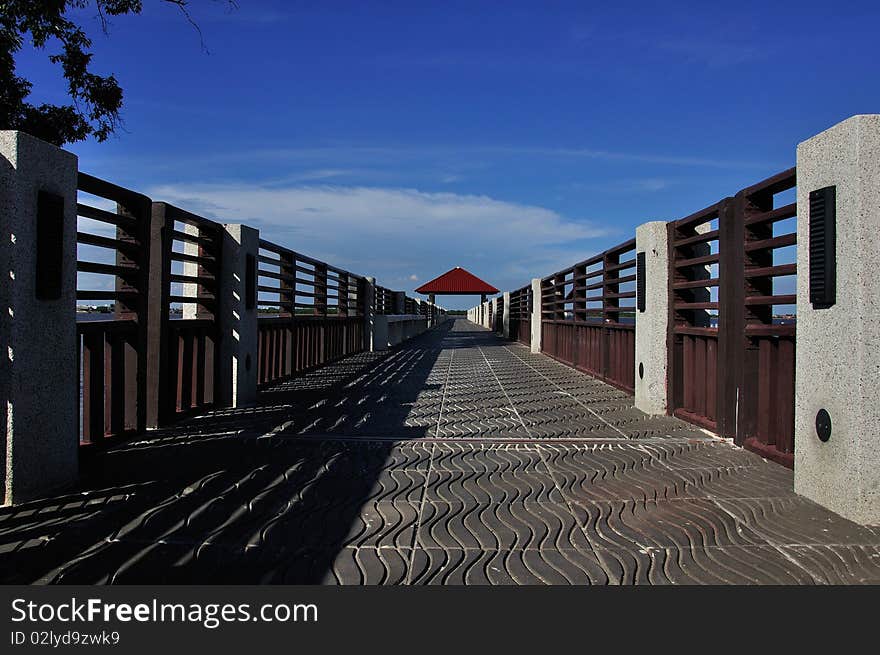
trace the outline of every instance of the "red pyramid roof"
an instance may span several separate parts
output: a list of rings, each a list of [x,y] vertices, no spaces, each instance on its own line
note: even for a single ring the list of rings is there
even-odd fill
[[[426,294],[493,294],[499,291],[495,288],[461,267],[455,268],[424,284],[415,290],[417,293]]]

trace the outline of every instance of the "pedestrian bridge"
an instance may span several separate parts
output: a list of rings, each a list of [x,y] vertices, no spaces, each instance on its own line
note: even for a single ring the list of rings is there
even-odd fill
[[[877,406],[880,278],[870,275],[880,232],[880,116],[854,116],[799,145],[796,165],[680,219],[644,223],[622,243],[485,301],[454,320],[442,307],[270,240],[255,227],[213,220],[83,172],[73,155],[20,132],[0,130],[0,420],[5,467],[0,467],[0,579],[7,582],[113,583],[120,582],[557,583],[880,583],[880,411]],[[458,267],[421,289],[428,293],[474,293],[474,276]]]
[[[257,407],[212,411],[93,455],[85,464],[81,490],[0,510],[0,569],[3,583],[198,583],[485,584],[851,583],[880,582],[880,531],[856,525],[792,493],[792,472],[673,417],[649,417],[634,408],[631,396],[463,319],[448,321],[389,352],[357,354],[265,390]]]

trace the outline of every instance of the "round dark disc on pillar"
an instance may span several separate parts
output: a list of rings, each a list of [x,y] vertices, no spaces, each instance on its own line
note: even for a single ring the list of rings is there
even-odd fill
[[[830,438],[832,430],[832,424],[830,415],[824,408],[819,410],[816,416],[816,431],[819,438],[822,442],[827,442]]]

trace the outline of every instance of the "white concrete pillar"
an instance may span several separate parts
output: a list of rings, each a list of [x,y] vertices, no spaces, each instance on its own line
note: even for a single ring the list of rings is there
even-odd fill
[[[218,288],[219,300],[218,328],[220,332],[219,395],[221,405],[232,407],[243,407],[251,405],[257,400],[258,366],[257,264],[259,251],[259,230],[239,224],[225,224],[223,236],[220,283]]]
[[[78,475],[78,409],[79,369],[77,359],[76,301],[77,157],[20,131],[0,131],[0,336],[0,424],[3,430],[2,451],[6,462],[2,470],[3,504],[23,503],[75,482]]]
[[[542,281],[539,277],[532,280],[532,301],[531,324],[531,334],[530,347],[532,353],[540,353],[542,344]]]
[[[376,350],[375,343],[375,277],[365,277],[363,283],[364,323],[365,349],[371,352]]]
[[[636,308],[635,319],[635,407],[650,415],[661,415],[667,412],[667,376],[668,362],[667,335],[669,316],[668,292],[669,274],[668,268],[669,256],[667,223],[661,221],[652,221],[636,227],[636,251],[638,259],[644,253],[645,263],[644,296],[644,312]]]
[[[880,250],[880,115],[857,115],[798,145],[797,154],[797,260],[798,264],[795,411],[795,491],[854,521],[865,524],[880,524],[880,343],[880,278],[876,264]],[[811,210],[810,193],[828,187],[834,187],[835,223],[836,297],[833,305],[824,308],[811,304],[810,249],[821,241],[811,244]],[[830,420],[830,433],[825,428]]]
[[[502,328],[503,336],[508,339],[510,338],[510,292],[503,292],[503,305]]]

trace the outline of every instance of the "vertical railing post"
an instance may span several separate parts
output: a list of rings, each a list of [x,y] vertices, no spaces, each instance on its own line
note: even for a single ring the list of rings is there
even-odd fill
[[[236,408],[252,405],[257,399],[258,370],[257,259],[259,252],[259,230],[240,224],[225,224],[223,235],[221,265],[219,272],[218,295],[218,328],[220,336],[220,362],[217,368],[219,399],[219,405]]]
[[[677,237],[677,228],[674,221],[670,221],[667,225],[668,263],[667,275],[668,279],[667,301],[668,309],[668,323],[666,349],[667,355],[666,401],[667,413],[673,414],[675,410],[683,406],[683,385],[684,379],[683,362],[684,356],[683,335],[675,333],[675,326],[685,326],[688,322],[675,308],[677,296],[674,285],[678,282],[687,282],[685,275],[676,268],[676,259],[677,255],[675,244]]]
[[[315,316],[326,318],[328,309],[327,302],[328,298],[327,275],[327,269],[325,264],[314,264],[314,307],[313,311]],[[316,352],[320,353],[316,364],[324,364],[329,358],[329,329],[326,321],[321,321],[317,327],[318,333],[316,338],[318,339],[318,346]]]
[[[619,263],[619,253],[609,254],[605,253],[602,260],[603,271],[602,316],[602,329],[600,342],[601,362],[601,377],[607,379],[610,375],[610,341],[612,336],[610,331],[607,327],[607,322],[618,322],[619,314],[617,310],[619,306],[619,300],[616,296],[619,292],[619,285],[616,281],[617,271],[609,271],[609,268]]]
[[[876,313],[880,303],[880,278],[876,264],[880,247],[880,115],[862,115],[851,118],[800,144],[797,150],[797,300],[794,475],[795,491],[854,521],[869,525],[880,525],[880,405],[877,391],[880,386],[880,322]]]
[[[280,263],[279,270],[284,277],[280,280],[279,307],[280,316],[286,316],[292,319],[296,314],[296,286],[295,279],[297,275],[295,258],[293,254],[289,252],[283,252],[279,254]]]
[[[4,466],[0,467],[4,505],[25,502],[76,482],[78,472],[78,380],[76,310],[77,157],[20,131],[0,131],[0,267],[3,277],[0,287],[0,421],[3,431]]]
[[[149,299],[151,282],[150,267],[153,249],[152,204],[148,197],[133,193],[117,204],[117,214],[127,216],[136,221],[136,232],[130,232],[122,227],[118,227],[116,237],[119,241],[133,244],[137,253],[136,257],[122,249],[116,251],[116,266],[137,268],[137,275],[135,279],[116,278],[116,289],[122,298],[134,296],[136,301],[121,300],[116,303],[115,318],[135,321],[137,325],[136,335],[124,345],[124,369],[126,377],[131,376],[124,384],[125,403],[124,417],[134,416],[134,424],[127,424],[118,428],[142,432],[147,428],[148,394],[147,371],[149,366],[148,357],[149,326],[150,314],[154,311]]]
[[[510,321],[511,317],[510,312],[511,296],[510,292],[503,292],[503,306],[502,327],[503,337],[510,340]]]
[[[338,308],[337,306],[338,315],[342,318],[347,318],[349,311],[349,277],[347,273],[340,273],[338,276],[339,281],[338,300]]]
[[[170,232],[174,225],[166,227],[166,203],[154,202],[151,207],[149,226],[149,239],[150,247],[148,265],[148,279],[146,302],[147,306],[146,323],[145,372],[146,382],[146,425],[148,429],[156,429],[166,418],[167,405],[166,398],[169,394],[165,391],[169,383],[167,331],[169,304],[169,261],[171,242]]]
[[[327,267],[323,264],[316,264],[314,267],[314,314],[321,317],[327,317],[328,297]]]
[[[738,416],[742,400],[740,396],[743,378],[744,338],[745,319],[744,314],[744,236],[743,211],[734,198],[726,198],[718,204],[718,242],[719,252],[718,325],[716,419],[717,433],[724,438],[736,437]]]
[[[669,231],[665,222],[653,221],[636,227],[637,299],[635,317],[635,406],[649,415],[667,414],[667,378],[670,354],[668,349],[669,311]]]
[[[539,278],[533,278],[531,284],[531,330],[530,349],[532,353],[540,353],[542,349],[542,320],[543,310],[542,287],[542,280]]]
[[[759,344],[746,336],[746,326],[772,323],[772,305],[745,305],[745,299],[747,295],[773,296],[773,277],[745,277],[747,269],[772,267],[773,263],[773,251],[769,249],[749,251],[745,249],[749,243],[773,238],[773,224],[761,223],[751,226],[747,225],[748,217],[773,210],[773,195],[769,193],[747,195],[741,190],[733,200],[737,229],[741,224],[742,271],[738,281],[742,296],[741,304],[737,307],[728,308],[728,312],[736,312],[741,318],[738,336],[732,333],[731,341],[739,350],[738,358],[740,363],[737,373],[736,388],[737,408],[734,438],[736,444],[742,446],[747,438],[754,436],[757,431],[758,414]]]

